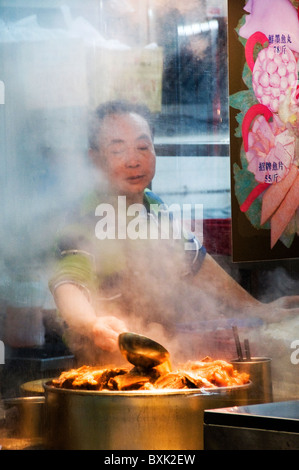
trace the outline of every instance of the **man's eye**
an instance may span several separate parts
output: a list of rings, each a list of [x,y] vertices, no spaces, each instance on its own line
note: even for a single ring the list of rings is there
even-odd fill
[[[125,151],[125,147],[119,146],[121,147],[114,147],[110,149],[110,152],[115,155],[123,153]]]
[[[142,151],[146,151],[149,150],[149,145],[140,145],[139,147],[138,145],[138,150]]]

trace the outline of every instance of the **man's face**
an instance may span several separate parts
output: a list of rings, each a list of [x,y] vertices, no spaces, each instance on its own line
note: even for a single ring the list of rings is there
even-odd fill
[[[155,174],[155,166],[156,158],[154,148],[148,123],[140,116],[131,112],[130,114],[123,114],[107,116],[102,123],[98,137],[99,146],[97,151],[92,151],[92,156],[95,163],[107,176],[110,186],[113,192],[118,195],[124,195],[135,198],[142,195],[145,188],[149,185]]]

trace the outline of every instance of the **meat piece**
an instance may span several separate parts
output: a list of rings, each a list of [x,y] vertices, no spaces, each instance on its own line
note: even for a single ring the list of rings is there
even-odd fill
[[[249,380],[249,375],[245,373],[239,373],[234,369],[232,364],[222,360],[214,360],[207,357],[200,361],[189,361],[181,366],[175,371],[169,371],[170,367],[154,368],[146,370],[135,367],[130,370],[125,368],[103,369],[97,367],[83,366],[78,369],[72,369],[61,374],[59,378],[52,381],[53,386],[60,388],[76,389],[83,390],[146,390],[169,389],[191,389],[204,388],[227,387],[246,384]]]
[[[179,389],[192,388],[196,388],[193,382],[189,382],[187,378],[183,373],[171,372],[164,375],[157,379],[158,380],[154,383],[154,387],[157,389]]]
[[[100,369],[97,367],[83,366],[78,369],[72,369],[68,371],[62,373],[59,378],[52,381],[53,385],[59,388],[76,389],[103,390],[107,388],[110,378],[117,375],[121,375],[127,372],[127,369]]]
[[[210,383],[215,386],[222,387],[227,387],[235,385],[241,385],[249,382],[249,375],[245,373],[239,373],[234,369],[232,364],[227,362],[223,360],[217,360],[213,361],[205,360],[203,361],[198,361],[188,362],[184,365],[182,367],[187,373],[192,374],[193,378],[204,379]]]
[[[137,390],[139,389],[146,384],[150,382],[150,377],[143,375],[138,375],[129,373],[125,373],[127,374],[115,376],[109,380],[109,383],[112,387],[112,389],[117,390]]]
[[[206,388],[212,388],[215,386],[203,377],[195,376],[189,373],[182,372],[176,371],[178,372],[171,372],[162,376],[154,383],[154,387],[160,389],[160,388],[165,389],[165,388],[174,389],[192,389],[205,387]]]
[[[186,376],[189,380],[194,382],[195,386],[195,388],[215,388],[216,386],[206,378],[202,376],[198,373],[194,374],[191,373],[193,372],[189,372]]]
[[[123,375],[118,375],[111,378],[108,384],[112,386],[116,390],[131,390],[150,389],[154,388],[152,385],[163,372],[157,369],[159,368],[152,368],[147,370],[142,368],[135,367]]]

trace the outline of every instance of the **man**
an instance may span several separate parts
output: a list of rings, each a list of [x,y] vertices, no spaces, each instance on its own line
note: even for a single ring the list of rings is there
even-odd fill
[[[104,225],[99,225],[103,233],[97,233],[97,209],[103,204],[107,214],[111,206],[114,210],[110,213],[123,221],[121,210],[128,213],[129,207],[146,207],[145,219],[147,226],[153,217],[159,225],[159,212],[163,204],[148,188],[154,176],[156,159],[149,117],[142,108],[122,102],[112,102],[100,107],[96,111],[90,126],[90,157],[99,175],[96,199],[85,210],[81,208],[80,221],[70,229],[60,245],[60,258],[57,271],[50,283],[51,288],[59,311],[71,330],[90,340],[99,350],[116,351],[119,332],[138,329],[138,320],[130,318],[133,310],[142,316],[158,311],[161,304],[160,314],[153,313],[153,322],[160,323],[167,314],[166,309],[175,311],[179,297],[173,302],[165,303],[184,281],[201,293],[201,307],[211,299],[219,315],[262,317],[274,321],[286,315],[299,313],[296,309],[290,310],[285,309],[297,303],[297,298],[283,299],[267,306],[255,299],[237,283],[208,255],[195,237],[188,238],[189,250],[184,250],[182,242],[162,240],[125,240],[125,236],[105,239]],[[119,234],[119,227],[115,227],[115,220],[107,218],[106,225],[112,223],[112,233]],[[150,210],[151,205],[158,210],[155,214]],[[132,214],[126,222],[127,226],[132,220]],[[118,207],[120,199],[125,206]],[[153,280],[147,280],[150,272]],[[134,292],[137,300],[133,303]],[[104,210],[98,212],[103,216]]]

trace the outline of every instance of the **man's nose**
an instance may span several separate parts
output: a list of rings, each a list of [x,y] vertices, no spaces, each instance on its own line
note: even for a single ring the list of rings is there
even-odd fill
[[[126,158],[126,162],[125,162],[127,167],[138,167],[140,164],[140,156],[137,148],[133,147],[129,147],[127,153]]]

